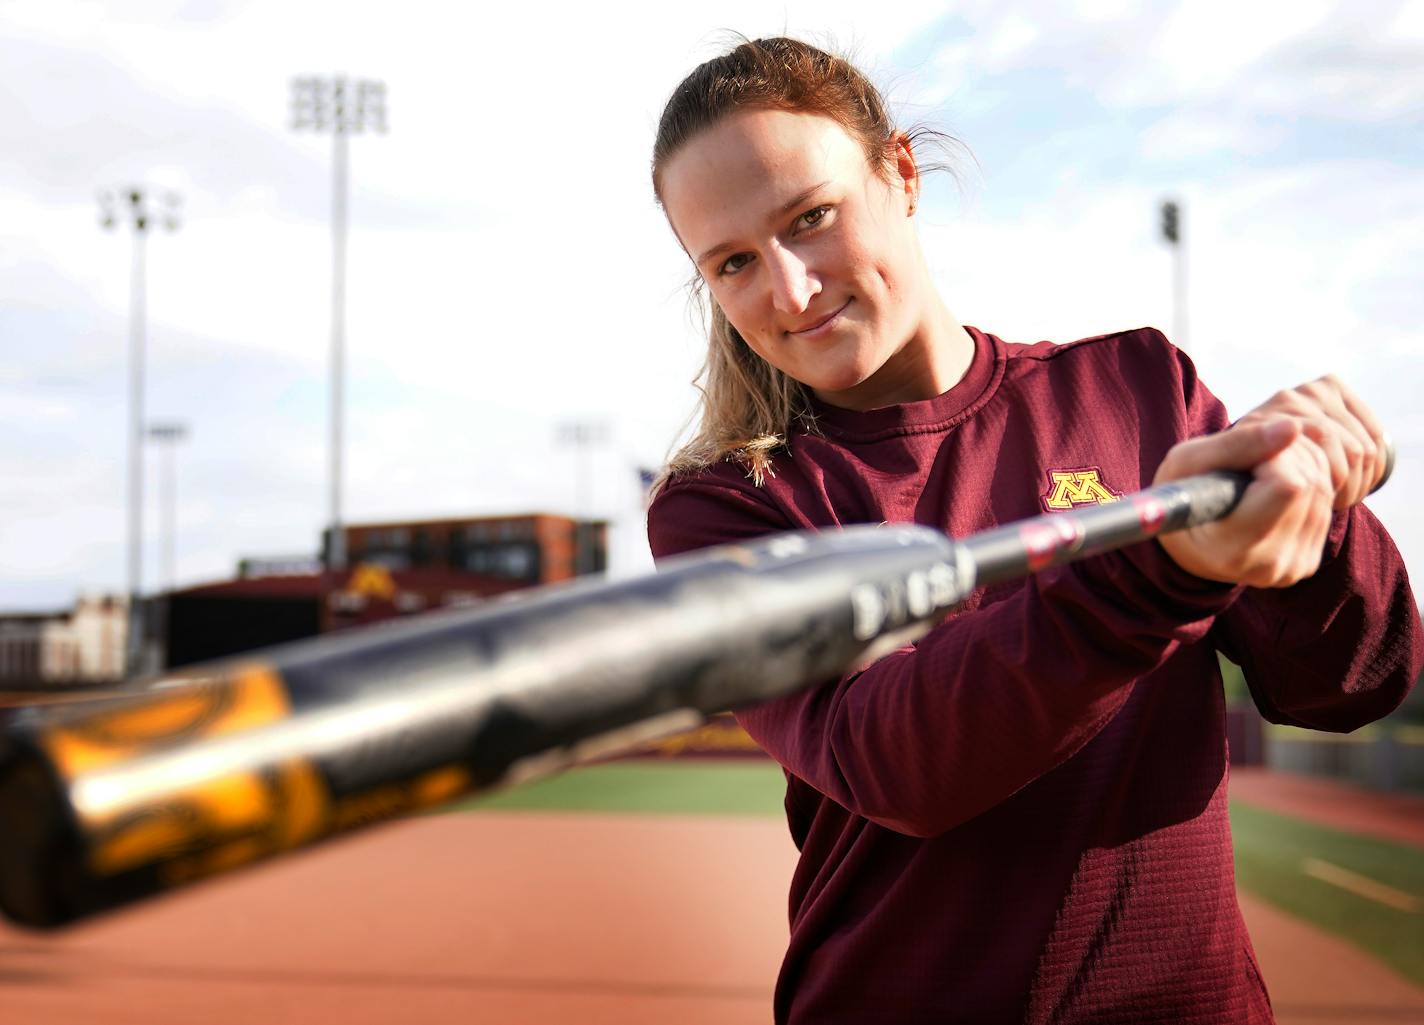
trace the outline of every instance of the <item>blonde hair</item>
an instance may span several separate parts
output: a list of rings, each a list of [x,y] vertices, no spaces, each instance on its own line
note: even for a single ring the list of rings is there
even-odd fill
[[[834,120],[863,147],[868,163],[888,179],[890,170],[889,144],[900,134],[878,89],[849,61],[797,40],[779,37],[744,41],[727,53],[701,64],[678,85],[661,114],[653,153],[652,176],[655,196],[662,205],[662,174],[668,160],[695,136],[738,109],[765,108],[818,114]],[[692,291],[702,307],[708,330],[708,354],[693,383],[701,393],[694,436],[670,458],[651,490],[654,495],[671,479],[728,459],[740,463],[758,486],[773,472],[773,455],[788,447],[791,429],[816,430],[808,389],[752,352],[695,274]],[[941,133],[920,126],[907,135],[911,144],[925,138],[954,143]]]
[[[805,386],[757,356],[747,345],[712,298],[698,294],[708,313],[708,354],[693,383],[700,393],[698,427],[693,437],[672,456],[652,488],[655,495],[668,479],[704,468],[724,459],[741,463],[758,487],[768,474],[775,476],[771,457],[779,449],[787,446],[786,432],[797,422],[814,431],[814,418]]]

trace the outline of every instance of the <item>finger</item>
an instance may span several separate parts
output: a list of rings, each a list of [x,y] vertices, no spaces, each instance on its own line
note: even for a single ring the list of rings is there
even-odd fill
[[[1353,407],[1363,408],[1363,405],[1344,382],[1333,375],[1327,375],[1300,388],[1318,405],[1321,412],[1332,421],[1338,430],[1344,456],[1349,468],[1347,480],[1342,486],[1337,476],[1335,508],[1346,508],[1360,501],[1378,481],[1383,471],[1380,440],[1374,436]]]
[[[1338,496],[1349,495],[1360,477],[1358,471],[1362,455],[1359,442],[1347,434],[1346,430],[1323,411],[1302,417],[1302,431],[1306,438],[1320,449],[1324,456],[1328,469],[1331,486],[1332,502]]]
[[[1329,469],[1320,447],[1302,438],[1283,452],[1256,467],[1254,479],[1236,510],[1222,523],[1224,544],[1231,535],[1239,539],[1251,539],[1241,559],[1240,580],[1248,585],[1262,587],[1288,586],[1315,571],[1328,525],[1333,491],[1329,482]]]
[[[1216,470],[1249,470],[1273,457],[1288,447],[1300,436],[1300,422],[1289,416],[1267,416],[1250,422],[1243,422],[1224,431],[1187,440],[1173,447],[1161,464],[1156,479],[1160,482]]]
[[[1359,501],[1384,475],[1386,461],[1369,429],[1356,415],[1347,400],[1358,404],[1358,400],[1344,383],[1331,374],[1277,393],[1246,417],[1264,414],[1284,414],[1298,417],[1313,425],[1307,428],[1309,436],[1324,448],[1331,463],[1336,508],[1345,508]]]
[[[1314,489],[1303,504],[1304,515],[1300,532],[1297,536],[1299,557],[1294,582],[1312,576],[1319,567],[1333,514],[1335,494],[1328,489],[1325,467],[1317,461],[1313,469]],[[1307,470],[1308,480],[1311,471]]]
[[[1374,413],[1358,395],[1343,382],[1338,382],[1342,401],[1361,425],[1373,443],[1373,473],[1370,477],[1369,491],[1378,490],[1393,468],[1393,449],[1388,432]]]
[[[1299,503],[1300,520],[1293,538],[1295,546],[1295,562],[1289,583],[1294,583],[1311,575],[1318,569],[1331,520],[1335,493],[1330,486],[1328,469],[1319,452],[1307,450],[1292,453],[1300,455],[1301,463],[1299,469],[1307,488]]]

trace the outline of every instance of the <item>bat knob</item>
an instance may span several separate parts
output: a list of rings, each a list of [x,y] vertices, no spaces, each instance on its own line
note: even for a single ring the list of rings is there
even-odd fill
[[[1391,435],[1386,430],[1382,435],[1382,441],[1385,451],[1385,466],[1382,474],[1369,493],[1373,494],[1382,488],[1389,479],[1394,471],[1396,462],[1396,448]]]

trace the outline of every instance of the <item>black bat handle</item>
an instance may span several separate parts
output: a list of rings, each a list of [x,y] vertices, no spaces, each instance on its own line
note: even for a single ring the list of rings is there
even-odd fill
[[[1224,518],[1236,507],[1253,478],[1245,472],[1216,471],[1162,484],[1122,497],[1117,501],[1047,514],[976,534],[960,542],[970,555],[976,585],[984,586],[1012,579],[1055,565],[1149,539],[1160,534]],[[1380,490],[1393,473],[1397,454],[1391,438],[1385,435],[1385,469],[1370,493]]]
[[[1237,505],[1252,479],[1247,473],[1213,472],[1159,485],[1104,503],[1035,517],[976,534],[961,541],[973,561],[976,584],[983,586],[1021,577],[1049,567],[1149,539],[1166,532],[1223,518]]]

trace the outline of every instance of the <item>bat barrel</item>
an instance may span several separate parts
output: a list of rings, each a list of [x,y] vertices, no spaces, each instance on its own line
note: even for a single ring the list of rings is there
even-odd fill
[[[178,672],[113,701],[52,710],[9,728],[0,757],[0,905],[17,922],[38,926],[55,925],[383,818],[498,785],[543,776],[583,760],[696,725],[706,714],[753,703],[831,676],[922,630],[973,588],[956,543],[923,527],[860,527],[838,532],[784,535],[668,561],[657,575],[621,582],[580,583],[474,610],[440,613],[347,635],[292,645],[235,662]]]

